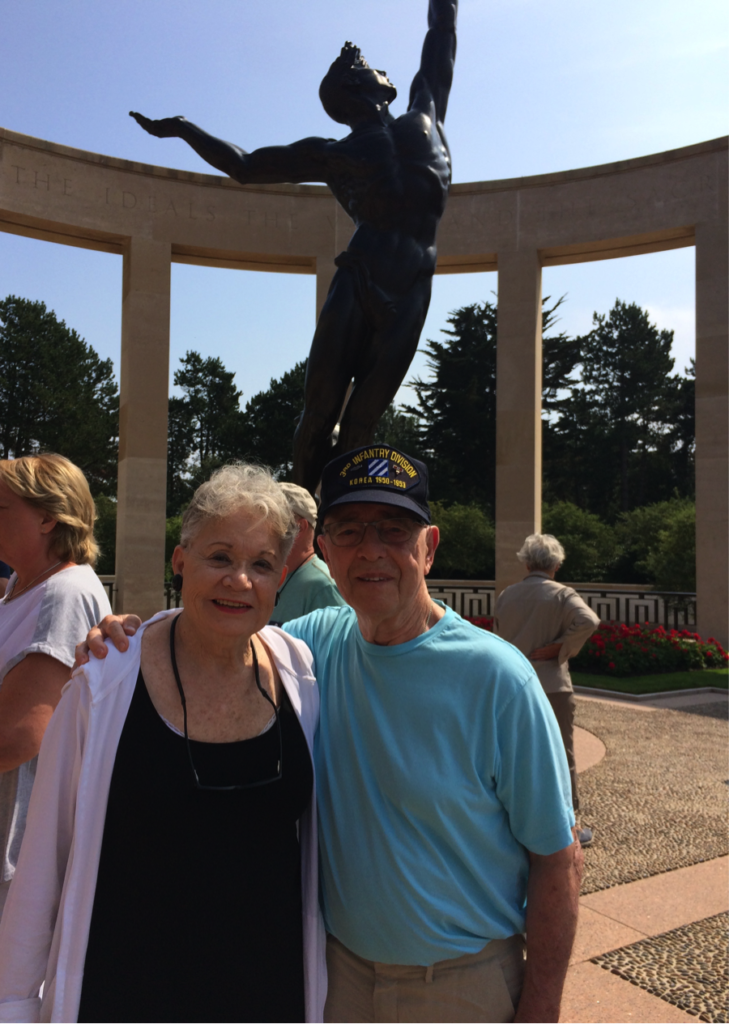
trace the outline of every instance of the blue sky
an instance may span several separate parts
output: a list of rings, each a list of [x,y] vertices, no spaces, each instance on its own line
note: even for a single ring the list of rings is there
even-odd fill
[[[401,92],[393,113],[404,110],[410,81],[418,65],[427,12],[427,0],[269,0],[264,5],[250,0],[116,0],[106,5],[93,0],[0,0],[4,55],[0,64],[1,124],[10,129],[78,148],[152,163],[206,172],[207,166],[179,140],[155,140],[141,131],[126,114],[132,108],[156,117],[179,113],[247,149],[315,134],[343,134],[321,109],[317,94],[320,79],[346,38],[355,41],[372,64],[386,70]],[[728,5],[710,0],[689,5],[675,0],[616,0],[600,5],[560,0],[461,0],[458,58],[446,126],[454,158],[454,181],[486,180],[590,166],[692,144],[727,134]],[[306,355],[314,325],[314,278],[172,265],[171,370],[188,348],[221,356],[248,398]],[[118,364],[120,337],[121,257],[0,234],[0,297],[12,293],[43,301],[106,357]],[[645,305],[659,326],[676,330],[677,370],[693,355],[694,255],[690,248],[660,254],[544,270],[544,294],[567,295],[560,326],[571,334],[589,331],[593,310],[607,311],[617,298]],[[493,297],[496,274],[436,276],[432,306],[422,338],[437,338],[452,308]],[[418,354],[411,372],[423,373],[424,359]]]

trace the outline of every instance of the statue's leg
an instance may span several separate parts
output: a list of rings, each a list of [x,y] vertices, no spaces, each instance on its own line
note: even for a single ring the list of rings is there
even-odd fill
[[[417,348],[430,301],[432,278],[426,277],[418,280],[409,293],[396,299],[397,314],[388,325],[373,336],[367,348],[364,359],[359,359],[353,390],[343,417],[338,441],[332,457],[373,441],[378,421],[394,398],[407,373]]]
[[[334,456],[330,437],[338,421],[350,382],[355,374],[362,348],[366,346],[370,334],[356,299],[353,275],[347,270],[338,270],[335,274],[317,324],[308,360],[305,385],[305,406],[294,436],[294,480],[313,494],[320,481],[322,468]]]

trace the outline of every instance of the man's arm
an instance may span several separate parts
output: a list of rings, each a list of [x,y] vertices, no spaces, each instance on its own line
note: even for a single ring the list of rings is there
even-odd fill
[[[530,661],[540,661],[553,660],[559,657],[562,645],[558,642],[554,642],[545,646],[532,651],[528,656]]]
[[[425,109],[431,101],[435,103],[436,120],[442,123],[445,119],[449,94],[452,82],[456,50],[456,23],[458,0],[429,0],[428,28],[423,47],[420,68],[411,85],[409,104],[409,109],[414,108]]]
[[[600,618],[577,593],[570,594],[565,603],[562,622],[562,632],[553,643],[562,645],[558,655],[560,664],[577,655],[586,641],[594,632],[600,623]]]
[[[527,954],[525,979],[521,997],[514,1018],[514,1022],[559,1022],[561,997],[577,925],[579,892],[584,858],[579,841],[570,846],[546,857],[530,853],[531,864],[527,895],[526,928]]]
[[[264,147],[249,153],[236,145],[214,137],[182,116],[152,120],[136,112],[130,112],[130,116],[149,133],[159,138],[177,137],[186,142],[211,166],[243,184],[266,184],[288,182],[326,181],[326,167],[328,150],[332,140],[314,137],[301,140],[290,145]]]

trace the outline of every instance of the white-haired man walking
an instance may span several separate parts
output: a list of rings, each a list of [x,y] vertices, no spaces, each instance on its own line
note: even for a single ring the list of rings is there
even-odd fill
[[[573,589],[556,582],[555,577],[565,558],[565,551],[561,543],[551,534],[534,534],[527,537],[516,557],[527,567],[528,574],[522,581],[506,588],[498,597],[495,615],[495,631],[519,649],[531,661],[554,712],[562,735],[570,771],[573,805],[576,814],[580,810],[574,750],[574,730],[575,702],[568,661],[577,654],[601,620]],[[576,831],[583,846],[591,843],[593,836],[591,828],[583,827]]]

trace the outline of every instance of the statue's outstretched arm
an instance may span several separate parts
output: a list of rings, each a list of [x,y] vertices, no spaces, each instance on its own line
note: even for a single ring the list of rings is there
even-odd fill
[[[456,50],[456,24],[458,0],[429,0],[428,28],[423,47],[420,68],[413,81],[410,92],[409,108],[419,107],[424,109],[431,101],[435,103],[436,119],[442,123],[445,118],[449,94],[452,82]]]
[[[331,140],[316,138],[305,139],[287,146],[264,147],[249,153],[236,145],[214,137],[181,116],[152,120],[136,112],[129,112],[139,125],[152,135],[161,138],[177,137],[186,142],[211,166],[243,184],[254,184],[311,181],[326,181],[326,170],[328,153]]]

